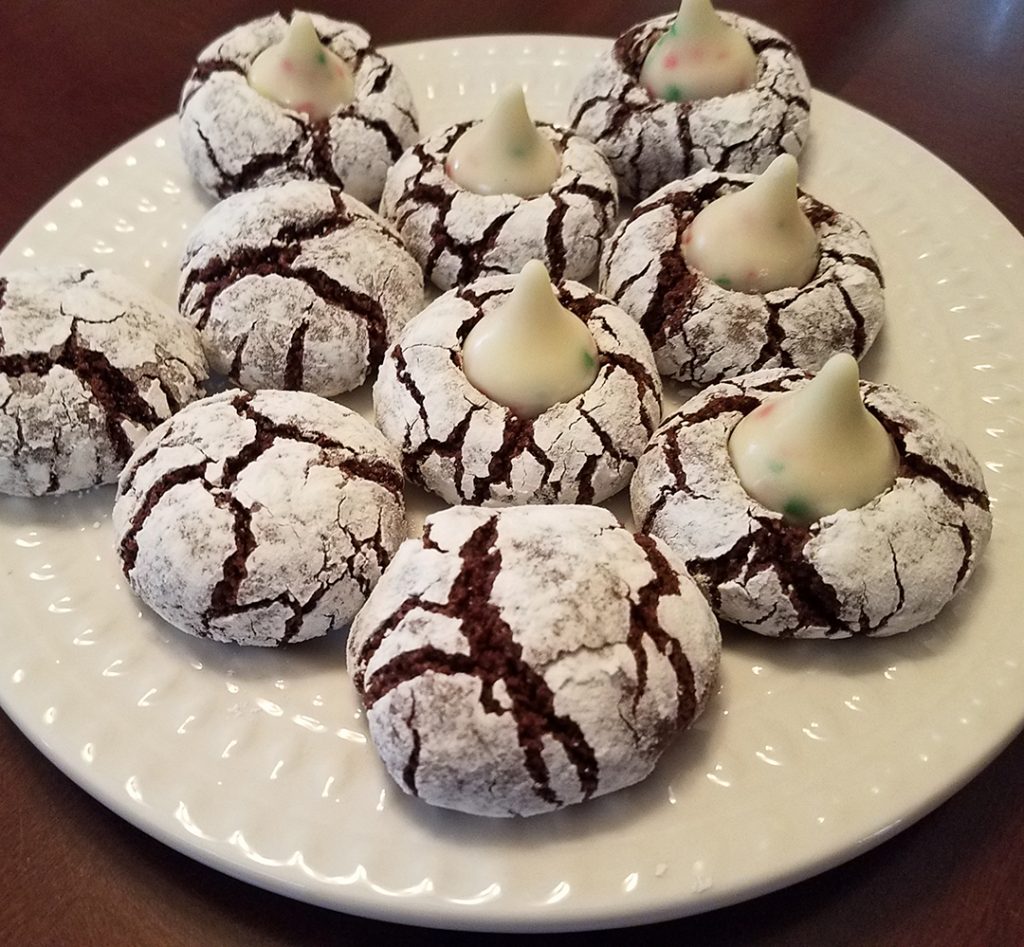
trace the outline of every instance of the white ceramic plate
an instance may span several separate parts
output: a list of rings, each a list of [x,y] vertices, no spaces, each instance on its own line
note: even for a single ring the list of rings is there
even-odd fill
[[[110,543],[111,488],[59,499],[0,499],[0,600],[0,699],[9,715],[57,765],[109,807],[159,839],[232,875],[303,900],[373,917],[455,928],[553,930],[638,923],[698,912],[769,891],[848,859],[926,813],[976,773],[1016,732],[1024,716],[1022,601],[1021,355],[1024,351],[1024,239],[968,183],[899,133],[827,96],[816,94],[803,182],[811,192],[860,218],[874,236],[888,279],[889,323],[864,364],[865,376],[899,384],[941,413],[982,459],[993,499],[995,534],[986,558],[965,594],[931,625],[897,639],[780,643],[729,633],[720,690],[696,729],[676,744],[647,783],[571,810],[530,820],[488,821],[431,809],[400,794],[375,760],[344,669],[342,635],[277,653],[218,646],[179,634],[146,612],[124,587]],[[174,122],[170,119],[129,142],[78,178],[40,211],[0,257],[0,267],[69,260],[119,269],[172,300],[179,249],[207,204],[192,188],[177,152]],[[500,37],[411,44],[390,49],[417,91],[425,129],[479,114],[505,82],[528,80],[528,99],[540,118],[562,120],[575,80],[609,41],[556,37]]]

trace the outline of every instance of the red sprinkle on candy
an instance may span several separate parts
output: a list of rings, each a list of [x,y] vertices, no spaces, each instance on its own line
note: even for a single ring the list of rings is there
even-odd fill
[[[293,62],[289,59],[286,58],[281,61],[281,67],[284,72],[289,73],[293,73],[295,69]]]
[[[663,64],[666,69],[672,70],[678,67],[679,62],[678,55],[671,53],[664,56]]]

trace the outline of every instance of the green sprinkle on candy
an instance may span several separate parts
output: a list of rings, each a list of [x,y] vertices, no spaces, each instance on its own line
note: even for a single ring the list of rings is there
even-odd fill
[[[678,34],[678,24],[677,20],[673,20],[668,30],[668,35],[674,36]]]
[[[509,155],[514,158],[520,160],[525,159],[531,155],[537,143],[527,135],[511,142],[509,146]]]
[[[782,512],[785,516],[791,519],[806,522],[812,519],[810,506],[804,498],[796,497],[792,497],[784,504]]]
[[[731,279],[727,276],[723,275],[714,279],[714,282],[722,288],[731,289],[733,284]]]
[[[316,59],[319,65],[327,65],[327,58],[326,53],[321,49],[316,55]]]
[[[776,460],[768,461],[768,470],[773,474],[781,474],[785,469],[785,465],[783,462]]]
[[[666,87],[664,97],[668,102],[680,102],[683,98],[683,91],[680,86],[673,84]]]
[[[582,362],[584,369],[588,372],[592,371],[596,366],[596,361],[592,355],[586,350],[582,350]]]

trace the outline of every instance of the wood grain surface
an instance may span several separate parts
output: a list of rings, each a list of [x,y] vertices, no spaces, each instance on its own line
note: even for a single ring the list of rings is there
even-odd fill
[[[526,943],[526,937],[415,930],[351,917],[272,895],[197,864],[123,822],[70,782],[0,714],[0,943],[36,945],[276,945],[366,942],[453,945]],[[562,944],[611,945],[639,935],[649,944],[922,945],[1012,945],[1024,943],[1024,805],[1024,738],[1018,737],[985,771],[940,808],[893,839],[818,877],[745,904],[632,932],[612,931],[557,936]],[[870,112],[921,143],[974,184],[1021,230],[1024,225],[1024,0],[860,0],[738,0],[729,7],[774,26],[796,42],[815,86]],[[246,0],[162,2],[6,0],[0,5],[0,246],[64,184],[118,144],[171,113],[194,56],[211,38],[270,9]],[[378,45],[448,35],[512,32],[614,35],[639,20],[668,11],[669,4],[555,0],[481,3],[470,0],[411,0],[401,3],[325,2],[320,11],[366,25]]]

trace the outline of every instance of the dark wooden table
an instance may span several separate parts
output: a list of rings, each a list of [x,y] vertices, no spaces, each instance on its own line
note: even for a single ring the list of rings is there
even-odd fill
[[[114,816],[62,775],[0,714],[0,942],[14,944],[289,944],[403,940],[426,944],[476,944],[482,935],[410,930],[313,908],[234,881],[172,851]],[[1007,945],[1024,943],[1024,806],[1024,738],[1018,737],[983,773],[935,812],[876,849],[813,879],[742,905],[629,933],[560,935],[562,943],[616,944],[639,934],[652,943]],[[1019,0],[862,0],[856,4],[815,0],[739,0],[730,7],[771,24],[796,41],[815,85],[866,110],[915,138],[975,184],[1021,230],[1024,225],[1024,3]],[[98,0],[76,4],[39,0],[6,0],[0,7],[0,246],[61,186],[117,144],[173,111],[181,83],[198,48],[227,28],[267,11],[265,5],[239,0],[163,3]],[[447,35],[502,32],[536,32],[611,35],[670,6],[647,1],[630,4],[552,0],[484,4],[470,0],[411,0],[402,4],[355,0],[322,5],[323,12],[364,23],[379,44]],[[509,934],[481,938],[493,944],[525,940]]]

